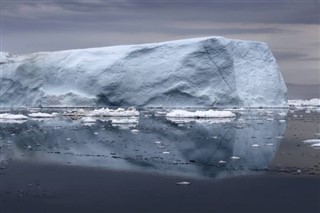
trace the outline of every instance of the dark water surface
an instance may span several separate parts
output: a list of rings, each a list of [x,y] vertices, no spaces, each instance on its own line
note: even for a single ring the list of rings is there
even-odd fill
[[[188,119],[169,120],[155,112],[142,112],[136,123],[124,124],[108,121],[85,125],[78,120],[61,116],[57,118],[44,120],[29,120],[23,123],[0,123],[0,213],[15,212],[320,212],[320,150],[302,141],[308,139],[317,139],[319,135],[319,121],[320,115],[318,111],[290,111],[287,115],[281,110],[276,111],[256,110],[238,113],[235,119],[192,120]],[[183,181],[191,184],[181,185],[176,184]]]

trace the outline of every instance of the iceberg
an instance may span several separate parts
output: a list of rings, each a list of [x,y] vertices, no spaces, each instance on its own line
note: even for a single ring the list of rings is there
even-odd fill
[[[219,107],[277,107],[287,106],[287,90],[279,68],[274,57],[266,44],[262,42],[234,40],[221,37],[207,37],[138,45],[129,45],[50,52],[42,52],[23,55],[16,55],[2,52],[0,66],[1,76],[0,107],[77,107],[81,106],[128,107],[182,107],[202,107],[206,108]]]

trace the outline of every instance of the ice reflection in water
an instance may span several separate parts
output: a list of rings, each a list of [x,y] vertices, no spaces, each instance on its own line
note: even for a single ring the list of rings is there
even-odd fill
[[[97,167],[111,169],[154,172],[171,175],[175,175],[199,177],[223,177],[231,175],[247,174],[254,171],[267,168],[273,158],[286,127],[286,121],[276,113],[272,114],[268,113],[264,115],[250,112],[229,120],[187,120],[179,119],[179,121],[169,120],[162,116],[145,115],[141,114],[138,124],[121,126],[121,121],[114,125],[111,120],[106,122],[98,121],[90,125],[85,125],[79,120],[75,121],[67,118],[57,118],[42,121],[30,120],[22,124],[0,123],[1,151],[0,159],[3,163],[10,159],[27,161],[35,163],[49,163],[88,167]],[[136,134],[131,133],[132,128],[138,129],[140,133]]]

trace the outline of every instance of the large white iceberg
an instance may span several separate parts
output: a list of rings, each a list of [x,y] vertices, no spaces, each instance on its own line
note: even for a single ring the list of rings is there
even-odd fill
[[[0,107],[37,106],[105,106],[174,107],[215,107],[236,106],[256,107],[283,106],[287,105],[286,95],[287,89],[275,59],[266,44],[261,42],[234,40],[218,37],[207,37],[158,43],[138,45],[132,45],[53,52],[43,52],[24,55],[14,55],[6,53],[1,53],[1,81]]]

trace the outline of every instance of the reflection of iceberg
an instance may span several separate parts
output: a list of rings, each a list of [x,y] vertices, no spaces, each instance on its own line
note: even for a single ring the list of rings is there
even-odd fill
[[[181,125],[167,121],[165,117],[147,116],[140,116],[139,122],[135,128],[139,130],[139,134],[134,134],[128,129],[114,127],[112,123],[99,121],[91,126],[82,125],[80,121],[64,120],[55,120],[48,122],[38,122],[30,120],[22,124],[0,124],[0,136],[2,141],[14,141],[10,147],[10,152],[0,148],[1,155],[6,158],[19,159],[44,163],[70,164],[75,166],[96,167],[112,169],[157,172],[165,174],[201,177],[218,177],[230,175],[245,174],[253,170],[266,168],[273,158],[281,138],[279,138],[284,132],[286,124],[277,120],[267,121],[266,117],[245,115],[230,122],[224,123],[202,123],[192,122]],[[232,156],[237,156],[241,159],[231,159]],[[251,146],[256,143],[260,146]],[[16,135],[11,135],[13,130]]]
[[[225,123],[230,122],[234,120],[234,118],[201,118],[183,118],[167,117],[167,121],[168,120],[174,123],[181,124],[193,122],[202,123],[212,124],[217,123]]]

